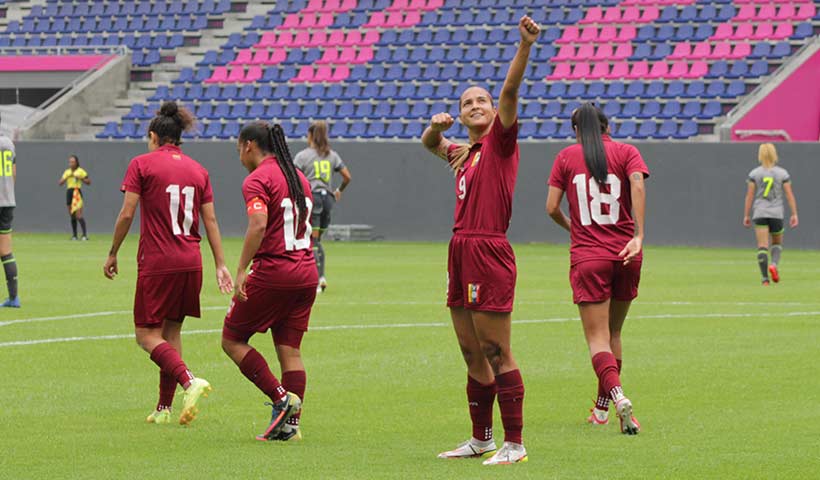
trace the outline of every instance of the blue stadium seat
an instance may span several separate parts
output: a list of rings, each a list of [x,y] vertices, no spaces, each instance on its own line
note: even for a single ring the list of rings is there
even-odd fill
[[[707,119],[715,118],[723,114],[721,103],[717,101],[710,101],[704,104],[702,110],[698,116],[698,118]]]
[[[634,100],[626,103],[623,107],[621,114],[622,117],[631,118],[637,117],[640,113],[641,110],[641,106],[640,102]]]
[[[572,98],[582,98],[585,94],[586,89],[586,85],[582,82],[575,82],[570,84],[565,97]]]
[[[603,97],[607,99],[612,99],[624,96],[626,92],[626,86],[624,82],[618,81],[612,81],[608,86],[606,92]]]
[[[691,137],[698,134],[698,126],[696,122],[692,121],[685,121],[681,126],[675,138],[683,139]]]
[[[550,138],[556,135],[558,128],[556,123],[551,121],[543,121],[539,126],[537,134],[537,138]]]
[[[681,112],[681,105],[679,101],[671,100],[673,101],[668,101],[664,104],[662,112],[657,117],[663,118],[670,119],[678,117]]]
[[[738,60],[733,63],[731,67],[725,76],[728,78],[738,78],[745,77],[749,72],[748,64],[742,60]]]
[[[523,122],[520,126],[519,131],[519,138],[531,138],[537,135],[537,127],[538,127],[536,123],[532,121]]]
[[[706,78],[720,78],[728,75],[729,69],[728,62],[724,60],[720,60],[713,63],[710,68]]]
[[[741,80],[735,80],[728,85],[726,89],[725,95],[729,97],[735,97],[743,95],[747,93],[747,88],[745,83]]]
[[[711,37],[714,33],[714,27],[710,24],[702,24],[698,26],[698,27],[694,34],[694,36],[690,39],[693,41],[702,41],[707,39]]]
[[[410,112],[410,116],[412,117],[425,119],[433,115],[430,113],[428,104],[421,102],[415,102]]]
[[[769,74],[769,63],[764,60],[759,60],[754,62],[750,68],[749,67],[748,76],[754,78],[758,77]]]
[[[685,96],[687,98],[696,98],[702,96],[706,91],[706,87],[704,81],[694,81],[689,83],[686,89]]]
[[[646,87],[645,83],[638,81],[628,83],[628,85],[625,93],[623,96],[627,98],[638,98],[644,96],[644,92]]]
[[[607,117],[611,118],[620,116],[621,112],[621,104],[616,101],[611,101],[606,103],[603,107],[603,112]]]
[[[792,51],[791,46],[788,41],[783,41],[776,44],[772,49],[771,54],[771,58],[782,58],[791,55]]]
[[[600,81],[596,81],[590,83],[587,90],[586,95],[587,98],[603,98],[605,94],[606,88],[606,84]]]
[[[553,99],[557,99],[563,97],[566,93],[567,89],[567,85],[564,83],[550,83],[548,91],[547,89],[546,98]]]
[[[675,121],[671,120],[667,120],[662,123],[660,127],[654,136],[656,138],[673,138],[677,133],[678,129],[678,125]]]
[[[644,95],[649,98],[660,97],[663,95],[665,88],[665,83],[662,81],[653,81],[648,84],[646,89]]]
[[[761,58],[765,58],[770,56],[771,52],[771,45],[766,42],[760,42],[756,43],[752,52],[748,57],[754,59]]]
[[[638,116],[640,118],[651,118],[656,116],[660,114],[661,110],[661,104],[656,101],[647,101],[643,106]]]
[[[721,22],[725,22],[731,19],[736,16],[737,11],[733,5],[723,5],[720,9],[715,19],[716,21]]]
[[[647,121],[642,123],[641,123],[639,128],[637,132],[633,137],[643,139],[647,138],[651,138],[656,135],[657,123],[653,121]]]
[[[801,40],[813,36],[814,33],[812,24],[808,22],[799,24],[795,29],[792,39]]]
[[[724,96],[726,91],[726,86],[723,82],[719,81],[714,81],[709,83],[708,87],[706,87],[705,95],[703,96],[712,98]]]
[[[203,132],[203,137],[208,137],[212,138],[217,137],[221,137],[222,133],[222,124],[218,121],[211,121],[205,126],[205,130]]]
[[[558,138],[571,138],[575,137],[575,133],[572,127],[570,120],[561,120],[559,129],[555,137]]]
[[[683,118],[687,118],[691,119],[696,118],[700,115],[702,107],[701,103],[696,101],[692,101],[685,104],[681,116]]]
[[[367,131],[364,137],[375,138],[382,137],[385,135],[385,131],[386,127],[384,122],[377,121],[372,123],[368,125]]]
[[[548,102],[543,110],[543,117],[558,117],[561,115],[562,103],[555,101],[553,102]]]
[[[686,84],[684,82],[675,80],[669,83],[661,96],[664,98],[675,98],[680,97],[685,95]]]

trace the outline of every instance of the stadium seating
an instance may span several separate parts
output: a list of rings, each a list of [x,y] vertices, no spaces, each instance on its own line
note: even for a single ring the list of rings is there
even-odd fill
[[[604,103],[617,136],[652,139],[685,139],[712,130],[714,119],[724,114],[818,30],[820,19],[815,2],[804,0],[777,1],[739,0],[535,0],[529,3],[510,0],[279,0],[268,13],[251,18],[244,30],[231,32],[219,49],[206,52],[195,65],[184,65],[177,79],[158,88],[145,104],[131,108],[117,125],[105,124],[98,138],[134,138],[161,100],[178,99],[188,104],[200,117],[201,129],[193,137],[224,139],[236,136],[238,124],[261,117],[281,122],[287,134],[302,134],[313,119],[330,119],[332,136],[347,138],[417,138],[431,114],[444,110],[457,115],[456,97],[465,86],[478,82],[497,94],[517,46],[517,19],[526,12],[543,26],[521,92],[521,137],[537,139],[573,137],[567,119],[573,108],[584,100]],[[163,60],[159,52],[184,45],[186,34],[208,26],[208,17],[231,10],[230,0],[135,2],[49,0],[21,21],[12,21],[0,39],[0,46],[26,48],[35,43],[65,45],[124,45],[134,50],[134,65],[150,65]],[[457,124],[452,134],[463,135],[465,130]]]

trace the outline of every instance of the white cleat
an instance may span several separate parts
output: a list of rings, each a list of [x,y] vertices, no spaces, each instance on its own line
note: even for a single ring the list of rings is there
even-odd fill
[[[528,457],[525,447],[521,444],[509,442],[504,442],[501,448],[490,458],[484,461],[482,465],[502,465],[528,462]]]
[[[608,410],[602,410],[594,407],[590,410],[591,414],[587,419],[587,423],[594,425],[608,425]]]
[[[452,450],[443,452],[438,455],[438,458],[446,459],[469,458],[485,457],[495,452],[497,448],[495,443],[492,439],[485,442],[481,442],[472,438],[471,439],[462,443],[456,448]]]
[[[617,414],[620,420],[621,433],[631,435],[637,435],[640,431],[640,425],[636,418],[632,415],[633,409],[631,401],[627,397],[623,397],[616,401],[615,403]]]

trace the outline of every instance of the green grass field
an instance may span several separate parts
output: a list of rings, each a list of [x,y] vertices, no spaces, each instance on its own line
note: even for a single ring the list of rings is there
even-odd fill
[[[143,420],[156,403],[157,368],[133,341],[131,310],[135,278],[135,236],[128,239],[120,257],[121,276],[113,283],[103,278],[101,269],[110,239],[99,236],[86,243],[69,243],[66,236],[14,234],[23,309],[0,311],[0,479],[165,478],[266,478],[289,479],[324,478],[599,478],[817,478],[820,462],[817,452],[820,390],[817,362],[820,346],[820,251],[784,251],[781,284],[761,288],[753,249],[647,248],[641,291],[625,327],[624,384],[644,431],[635,438],[620,435],[616,420],[602,429],[584,424],[597,387],[568,287],[566,246],[516,245],[519,273],[512,343],[526,383],[524,440],[530,455],[529,463],[505,467],[485,468],[477,461],[441,461],[434,455],[468,438],[470,432],[464,391],[465,371],[444,304],[446,245],[438,243],[327,244],[330,288],[318,298],[303,349],[309,376],[303,420],[304,443],[261,443],[253,440],[270,419],[264,398],[221,351],[219,330],[229,298],[218,295],[207,250],[202,319],[187,320],[184,357],[194,372],[212,382],[216,391],[203,403],[201,416],[189,427],[147,425]],[[228,239],[225,246],[232,271],[239,254],[240,239]],[[251,342],[270,359],[274,358],[269,336],[258,336]],[[496,412],[497,437],[502,429]]]

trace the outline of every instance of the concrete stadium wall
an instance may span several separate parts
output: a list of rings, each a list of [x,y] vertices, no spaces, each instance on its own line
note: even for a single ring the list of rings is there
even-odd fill
[[[746,247],[753,243],[753,234],[741,225],[746,174],[756,166],[757,144],[638,143],[653,175],[647,182],[648,199],[647,244]],[[353,182],[334,211],[334,224],[360,223],[373,225],[375,233],[386,240],[444,240],[449,239],[455,193],[453,178],[446,166],[416,143],[336,142],[334,146],[351,170]],[[93,184],[84,188],[90,229],[94,234],[110,233],[121,203],[120,182],[130,158],[145,151],[144,142],[22,142],[18,144],[18,169],[16,231],[68,232],[64,189],[56,185],[71,153],[79,155],[82,166],[89,171]],[[567,242],[567,235],[545,215],[546,180],[555,155],[566,143],[522,143],[520,167],[509,237],[515,242]],[[227,235],[243,235],[246,224],[240,186],[246,172],[239,162],[233,142],[186,144],[183,149],[209,169],[215,191],[217,212],[222,230]],[[778,145],[782,165],[791,172],[801,219],[800,228],[787,232],[786,241],[790,247],[820,248],[820,224],[817,220],[820,192],[816,185],[820,176],[820,144],[796,143]],[[292,142],[293,153],[304,147],[304,143]]]

